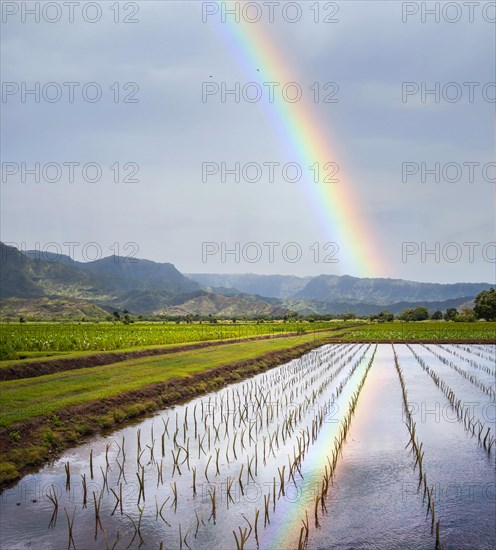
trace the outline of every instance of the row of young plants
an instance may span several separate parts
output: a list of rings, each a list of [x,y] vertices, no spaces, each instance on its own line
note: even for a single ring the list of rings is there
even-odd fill
[[[360,368],[364,365],[365,373],[355,390],[323,478],[315,507],[315,519],[318,524],[318,508],[325,512],[325,500],[341,447],[345,441],[358,396],[372,363],[375,351],[370,358],[371,346],[355,344],[325,346],[277,369],[186,406],[180,415],[177,410],[164,415],[160,432],[152,425],[149,438],[144,441],[142,430],[137,430],[132,452],[125,437],[105,449],[105,463],[95,468],[93,452],[89,454],[89,470],[79,473],[83,489],[80,503],[72,510],[65,507],[69,546],[77,545],[76,526],[82,509],[93,508],[95,537],[102,533],[110,548],[126,541],[129,545],[147,543],[143,518],[153,514],[156,521],[164,523],[178,548],[189,548],[207,526],[222,524],[225,530],[225,513],[232,508],[243,510],[250,491],[263,486],[262,480],[271,474],[270,488],[259,496],[264,500],[249,514],[243,513],[243,524],[233,528],[233,543],[238,548],[245,548],[249,540],[259,539],[262,529],[268,529],[280,499],[285,499],[290,486],[301,492],[303,480],[303,462],[311,446],[315,444],[326,419],[334,410],[336,401]],[[126,533],[109,535],[111,520],[113,514],[120,514],[128,520],[129,528]],[[55,525],[61,497],[52,487],[46,497],[54,500],[51,527]],[[74,476],[72,465],[66,464],[66,489],[70,491]],[[131,481],[136,487],[134,498],[126,497],[126,487]],[[99,483],[100,490],[90,490],[90,484]],[[328,398],[322,399],[333,385],[335,389]],[[104,510],[110,510],[109,499],[112,503],[109,517],[104,516]],[[310,529],[307,522],[306,541]],[[155,506],[151,511],[148,502]],[[198,504],[192,508],[189,502]]]

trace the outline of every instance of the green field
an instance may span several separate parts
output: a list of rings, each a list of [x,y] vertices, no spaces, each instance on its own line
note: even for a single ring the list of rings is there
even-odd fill
[[[251,323],[182,324],[157,322],[153,323],[139,322],[127,325],[121,323],[101,322],[80,323],[0,323],[0,360],[16,359],[22,356],[41,356],[53,353],[79,351],[108,351],[162,345],[179,344],[238,338],[244,338],[323,329],[331,327],[346,326],[346,323],[330,322],[299,323],[293,322]]]
[[[496,338],[496,323],[480,322],[398,322],[378,324],[361,322],[324,321],[326,322],[279,322],[251,323],[247,322],[210,324],[204,323],[184,324],[153,322],[144,322],[127,325],[120,323],[101,322],[75,323],[0,323],[0,361],[40,357],[69,352],[94,352],[135,349],[154,346],[164,346],[200,342],[304,332],[327,329],[347,328],[347,340],[373,340],[384,341],[409,339],[413,341],[421,339],[441,340],[476,339],[488,340]]]
[[[370,323],[350,328],[345,335],[345,339],[352,341],[368,340],[383,341],[408,340],[413,342],[421,340],[451,341],[464,340],[476,340],[487,341],[496,340],[496,322],[446,322],[442,321],[406,322],[397,321],[390,323],[376,324]]]

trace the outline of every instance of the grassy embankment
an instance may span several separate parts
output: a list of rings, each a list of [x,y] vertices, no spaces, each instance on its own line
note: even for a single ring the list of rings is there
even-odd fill
[[[416,342],[422,341],[445,342],[496,342],[496,322],[461,322],[427,321],[425,322],[397,322],[378,324],[369,323],[353,327],[346,333],[344,340],[354,341],[397,342],[403,341]]]

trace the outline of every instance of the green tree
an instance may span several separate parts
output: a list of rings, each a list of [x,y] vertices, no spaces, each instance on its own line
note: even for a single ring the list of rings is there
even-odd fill
[[[431,319],[434,320],[441,320],[443,319],[443,315],[441,311],[439,310],[437,310],[431,315]]]
[[[473,322],[476,320],[475,315],[473,309],[467,306],[463,306],[458,310],[458,314],[454,321],[458,322]]]
[[[459,313],[455,320],[455,321],[464,322],[472,322],[476,320],[475,316],[474,311],[471,307],[465,305],[458,308],[458,313]]]
[[[295,321],[297,320],[299,316],[298,312],[295,311],[291,311],[284,316],[284,320],[291,321]]]
[[[352,320],[356,318],[356,315],[352,312],[349,312],[342,314],[341,317],[344,321]]]
[[[444,320],[447,321],[454,321],[456,318],[458,314],[458,312],[456,308],[448,308],[445,313],[444,316]]]
[[[398,319],[404,321],[411,321],[412,319],[412,314],[413,310],[410,308],[406,309],[405,309],[398,315]]]
[[[391,312],[387,310],[382,310],[379,314],[377,318],[378,318],[379,323],[390,322],[394,320],[394,314]]]
[[[422,306],[417,306],[419,307],[406,309],[402,311],[398,317],[398,319],[405,321],[420,321],[427,320],[429,317],[428,309]]]
[[[414,308],[412,313],[413,315],[413,320],[416,321],[420,321],[427,320],[429,317],[429,313],[427,308],[422,306],[421,306]]]
[[[479,293],[474,300],[475,304],[474,311],[476,318],[480,319],[484,319],[487,321],[492,321],[496,320],[496,291],[492,286],[489,290],[485,290]]]

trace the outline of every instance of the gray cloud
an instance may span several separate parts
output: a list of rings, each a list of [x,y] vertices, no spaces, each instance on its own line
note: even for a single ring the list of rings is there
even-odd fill
[[[202,82],[263,82],[256,66],[246,67],[225,40],[223,25],[218,18],[202,24],[200,2],[139,2],[139,24],[114,24],[108,11],[99,23],[22,23],[14,16],[2,25],[2,78],[4,82],[97,82],[105,95],[95,105],[78,99],[73,103],[21,102],[14,98],[2,103],[2,158],[4,162],[100,162],[104,173],[101,181],[21,183],[15,176],[2,185],[2,240],[32,245],[36,242],[97,241],[108,254],[113,243],[138,242],[141,257],[173,262],[184,272],[240,272],[312,274],[350,272],[349,265],[315,262],[309,247],[333,239],[319,220],[308,183],[289,183],[278,174],[274,182],[202,181],[202,163],[288,162],[294,159],[281,137],[281,128],[266,104],[202,102]],[[458,23],[421,23],[419,16],[402,23],[400,2],[341,2],[338,24],[315,23],[305,1],[302,21],[293,24],[282,21],[258,23],[271,37],[285,63],[308,93],[313,81],[339,83],[339,104],[313,104],[313,110],[339,151],[337,160],[348,178],[385,265],[377,275],[438,282],[495,280],[495,265],[478,255],[472,263],[466,253],[458,263],[421,261],[419,256],[402,262],[402,243],[494,242],[494,184],[479,177],[471,184],[464,175],[460,182],[402,181],[402,163],[492,162],[494,155],[494,104],[483,100],[478,92],[472,104],[465,95],[458,103],[421,101],[419,94],[402,103],[402,83],[495,82],[494,26],[478,16],[473,24],[464,17]],[[202,241],[239,243],[298,242],[305,254],[294,264],[279,257],[271,264],[266,253],[259,263],[223,261],[218,256],[202,262]],[[114,183],[108,166],[132,161],[139,165],[139,183]],[[124,83],[137,82],[139,103],[115,103],[109,86],[118,81],[122,100]]]

